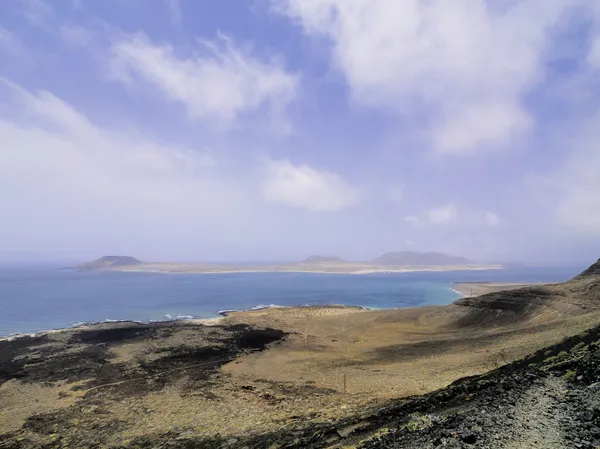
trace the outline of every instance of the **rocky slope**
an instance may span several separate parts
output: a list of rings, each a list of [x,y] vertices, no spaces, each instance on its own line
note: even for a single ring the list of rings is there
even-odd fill
[[[577,276],[573,279],[574,281],[588,279],[592,277],[600,276],[600,258],[599,260]]]
[[[463,311],[462,316],[455,324],[459,327],[467,328],[471,327],[500,326],[523,321],[542,322],[545,318],[554,320],[561,317],[582,314],[600,308],[600,262],[597,262],[579,275],[565,283],[530,286],[514,290],[494,292],[479,296],[463,298],[454,302],[454,306],[459,306]]]
[[[367,439],[358,446],[365,449],[388,448],[540,448],[548,449],[577,448],[597,448],[600,443],[600,326],[560,344],[540,351],[521,361],[509,365],[486,375],[458,381],[448,388],[419,400],[412,401],[414,410],[405,421],[393,424],[385,434]]]
[[[484,375],[460,379],[448,387],[429,394],[393,401],[383,407],[367,410],[362,414],[328,425],[292,429],[286,428],[275,434],[259,436],[242,441],[210,440],[205,441],[206,446],[193,446],[191,441],[170,442],[169,447],[180,448],[194,447],[295,448],[353,447],[359,449],[470,448],[474,449],[521,448],[557,449],[572,448],[594,449],[600,445],[600,326],[553,346],[542,349],[524,359],[502,367]],[[131,447],[147,447],[141,441]],[[166,445],[166,437],[160,442]]]

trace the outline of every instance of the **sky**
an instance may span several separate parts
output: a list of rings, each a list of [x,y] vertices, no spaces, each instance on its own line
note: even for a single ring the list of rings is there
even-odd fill
[[[243,261],[298,260],[312,254],[336,255],[351,260],[368,260],[388,251],[439,251],[484,262],[565,263],[594,262],[600,255],[600,3],[595,0],[202,0],[17,0],[0,2],[0,260],[86,260],[109,254],[130,255],[146,261]]]

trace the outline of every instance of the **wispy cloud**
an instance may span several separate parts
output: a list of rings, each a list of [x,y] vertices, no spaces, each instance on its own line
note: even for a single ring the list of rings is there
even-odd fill
[[[409,223],[413,229],[422,229],[426,227],[434,229],[438,232],[440,227],[457,226],[467,229],[471,228],[494,227],[499,226],[501,222],[499,215],[495,212],[489,210],[479,211],[460,209],[452,202],[430,208],[417,215],[410,215],[405,217],[405,222]]]
[[[264,61],[239,48],[230,38],[222,35],[215,41],[202,41],[202,55],[185,57],[178,55],[172,45],[152,43],[142,32],[113,42],[112,48],[111,68],[114,79],[132,85],[141,80],[157,88],[171,100],[183,104],[191,118],[206,121],[231,122],[244,113],[266,107],[277,113],[283,111],[286,105],[294,99],[298,86],[298,76],[289,72],[278,61]]]
[[[413,227],[413,228],[418,229],[422,228],[423,224],[421,219],[419,217],[411,215],[412,216],[406,216],[404,220]]]
[[[49,21],[53,18],[54,12],[52,6],[43,0],[20,0],[23,13],[27,20],[32,24],[43,28],[49,26]]]
[[[265,199],[272,202],[294,207],[298,207],[314,211],[336,211],[355,204],[360,198],[359,191],[352,187],[336,173],[315,169],[307,165],[295,165],[285,159],[277,161],[272,161],[268,164],[262,188]]]
[[[92,31],[82,26],[76,25],[65,25],[60,28],[60,35],[64,42],[73,47],[87,48],[93,51],[98,51],[94,48],[96,37]]]
[[[2,55],[5,61],[9,59],[13,59],[19,63],[20,68],[29,68],[33,63],[33,59],[30,53],[19,37],[12,32],[0,26],[0,55]]]
[[[592,1],[538,0],[493,3],[481,0],[444,1],[346,0],[281,0],[273,3],[276,9],[299,23],[308,35],[325,36],[331,42],[332,61],[344,76],[354,98],[362,104],[401,114],[402,118],[418,116],[426,120],[413,124],[430,129],[430,141],[439,153],[466,154],[494,148],[507,148],[512,141],[528,132],[535,123],[523,97],[543,78],[550,43],[558,24],[570,18],[568,13],[595,6]]]
[[[242,1],[228,9],[182,0],[94,2],[79,1],[17,0],[14,7],[0,5],[4,28],[0,27],[0,75],[18,83],[0,82],[0,210],[12,211],[0,224],[0,236],[9,248],[102,248],[113,253],[122,248],[161,248],[172,257],[201,248],[197,258],[267,257],[265,251],[285,257],[323,251],[364,258],[412,243],[415,250],[441,250],[475,258],[545,258],[549,241],[556,242],[555,259],[566,253],[594,255],[600,250],[599,144],[600,2],[593,0],[426,0],[269,0],[279,14],[257,2],[250,8]],[[27,70],[27,58],[37,70]]]
[[[486,223],[490,226],[498,226],[500,223],[500,219],[497,213],[490,211],[484,211],[483,214],[484,219]]]
[[[453,203],[449,203],[442,206],[436,207],[428,211],[426,215],[429,223],[436,225],[444,225],[454,223],[459,219],[458,212],[456,207]]]
[[[158,234],[164,238],[168,229],[177,229],[170,239],[176,247],[183,236],[200,232],[217,236],[227,228],[223,223],[242,223],[248,200],[244,200],[248,190],[219,172],[213,154],[201,150],[163,144],[133,132],[125,134],[97,126],[67,103],[46,91],[33,93],[4,80],[0,85],[0,98],[3,104],[11,104],[10,115],[0,115],[0,176],[3,193],[0,197],[0,210],[11,211],[10,219],[0,222],[0,234],[9,241],[28,241],[32,246],[57,239],[62,241],[67,237],[73,245],[120,248],[127,246],[126,234],[135,232],[137,242],[147,241]]]
[[[552,218],[560,223],[567,225],[570,232],[577,231],[600,238],[600,176],[598,176],[598,167],[600,167],[600,108],[596,115],[581,125],[576,135],[556,143],[560,145],[566,145],[574,149],[566,155],[562,164],[554,171],[542,176],[537,185],[552,195],[548,206],[552,208]]]

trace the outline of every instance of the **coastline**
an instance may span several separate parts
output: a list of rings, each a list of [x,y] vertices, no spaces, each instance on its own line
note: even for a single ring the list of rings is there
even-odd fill
[[[101,321],[77,324],[68,327],[54,328],[32,332],[24,332],[0,337],[0,342],[7,341],[13,341],[24,338],[36,338],[45,335],[52,335],[75,331],[81,331],[130,325],[167,325],[175,323],[188,324],[211,327],[215,326],[226,325],[228,318],[237,318],[268,314],[273,312],[278,314],[291,315],[309,313],[313,315],[334,315],[357,311],[371,311],[369,307],[340,304],[325,304],[323,305],[299,305],[287,306],[271,305],[259,306],[248,309],[232,310],[223,310],[218,312],[220,316],[209,318],[185,318],[181,319],[175,318],[163,320],[149,321],[127,320],[116,320],[110,319]]]
[[[27,332],[17,333],[6,336],[0,336],[0,342],[7,341],[12,341],[24,338],[34,338],[46,335],[51,335],[74,331],[82,331],[102,327],[109,327],[112,325],[117,326],[130,324],[141,325],[156,325],[176,323],[183,323],[207,326],[216,326],[221,325],[226,318],[226,314],[222,316],[210,318],[191,318],[179,319],[175,318],[171,319],[151,321],[125,320],[117,320],[109,319],[101,321],[78,324],[77,323],[72,326],[59,328],[54,328],[32,332]]]
[[[463,298],[469,298],[502,291],[514,290],[537,285],[544,285],[540,282],[498,282],[491,281],[487,282],[453,282],[449,288]]]
[[[325,274],[347,274],[360,275],[382,273],[444,272],[453,271],[475,271],[498,270],[503,269],[503,265],[475,265],[421,266],[382,266],[363,264],[343,264],[337,265],[323,264],[291,265],[256,267],[247,267],[207,266],[199,264],[185,264],[146,263],[139,265],[103,268],[93,269],[101,271],[151,273],[170,274],[225,274],[248,273],[302,273]]]
[[[202,318],[185,317],[181,318],[167,316],[167,319],[161,319],[145,321],[139,320],[129,320],[109,319],[93,322],[75,323],[71,326],[41,330],[33,332],[22,332],[4,336],[0,336],[0,341],[12,341],[16,339],[38,337],[45,334],[52,334],[70,331],[85,330],[100,326],[113,325],[119,325],[123,323],[136,324],[166,324],[178,322],[206,326],[215,326],[225,324],[226,318],[246,316],[267,310],[278,309],[279,313],[293,315],[300,312],[311,312],[317,310],[329,311],[337,309],[341,311],[352,310],[366,311],[375,310],[396,310],[397,308],[374,309],[367,306],[339,304],[305,305],[282,305],[271,304],[267,305],[260,305],[246,309],[226,309],[218,311],[218,317]],[[491,282],[451,282],[448,288],[462,298],[468,298],[499,291],[511,290],[534,285],[541,285],[541,283],[529,283]],[[351,273],[311,272],[317,274],[368,274],[366,273]],[[234,271],[230,272],[216,272],[217,274],[226,273],[239,273],[243,271]],[[109,270],[103,271],[124,271],[129,272],[134,270]],[[399,308],[402,309],[411,309],[418,306]],[[210,274],[208,273],[196,273],[200,274]]]
[[[552,354],[563,350],[565,338],[584,332],[600,322],[600,310],[578,310],[577,305],[591,302],[596,292],[588,290],[589,282],[585,281],[530,289],[531,301],[540,303],[534,315],[512,306],[521,300],[519,293],[500,294],[446,305],[374,310],[336,305],[304,307],[267,307],[246,311],[223,311],[223,318],[144,323],[124,322],[85,323],[77,327],[36,334],[31,338],[0,343],[4,381],[0,390],[0,431],[16,442],[29,441],[82,447],[100,436],[102,445],[134,448],[149,442],[158,447],[172,441],[214,447],[214,442],[238,440],[236,447],[269,447],[281,440],[282,423],[295,434],[297,428],[306,428],[310,438],[325,425],[330,425],[342,444],[354,442],[345,438],[358,423],[370,422],[370,410],[381,410],[389,417],[389,404],[404,406],[406,399],[450,386],[451,406],[462,405],[486,384],[472,383],[467,392],[454,386],[457,379],[468,379],[485,372],[497,373],[500,366],[536,352],[548,360],[547,345],[563,342]],[[524,284],[492,283],[458,283],[462,287],[479,284],[487,288],[504,289]],[[565,297],[572,308],[565,314]],[[585,333],[590,342],[599,336]],[[269,435],[259,441],[257,435]]]

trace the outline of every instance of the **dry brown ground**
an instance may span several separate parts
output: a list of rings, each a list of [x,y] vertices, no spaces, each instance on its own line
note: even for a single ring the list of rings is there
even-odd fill
[[[374,311],[335,307],[291,308],[271,309],[230,314],[221,324],[232,325],[241,323],[289,331],[287,338],[263,351],[238,356],[211,373],[209,379],[197,378],[199,359],[184,363],[173,357],[181,352],[218,346],[229,330],[219,327],[192,326],[158,331],[147,337],[141,336],[109,344],[100,367],[109,379],[113,367],[119,376],[128,376],[124,382],[89,383],[79,380],[43,381],[11,380],[0,385],[0,448],[3,433],[14,432],[10,438],[25,438],[40,446],[60,437],[71,443],[102,435],[104,447],[124,445],[144,435],[174,432],[191,436],[229,435],[240,436],[270,431],[301,423],[329,421],[398,397],[423,393],[443,387],[460,377],[482,373],[576,334],[600,323],[598,285],[590,283],[554,286],[468,299],[462,305]],[[61,349],[41,361],[34,356],[44,345],[22,352],[35,363],[47,363],[64,355],[82,353],[82,361],[97,346],[78,343],[63,347],[74,331],[50,334],[48,346]],[[45,433],[29,425],[22,427],[32,415],[41,412],[49,413],[47,420],[54,426]]]
[[[423,393],[443,387],[460,377],[481,373],[522,357],[544,346],[555,343],[567,336],[576,334],[600,322],[600,311],[561,319],[559,313],[553,310],[541,311],[532,319],[496,328],[470,329],[457,328],[451,325],[466,312],[460,306],[447,306],[377,311],[361,311],[351,310],[340,316],[315,315],[311,310],[270,309],[265,311],[236,313],[227,319],[232,322],[243,322],[261,326],[272,323],[278,328],[294,332],[284,343],[264,352],[248,355],[223,366],[222,370],[238,382],[267,381],[309,385],[344,393],[344,376],[346,380],[345,393],[357,403],[375,398],[389,398]]]

